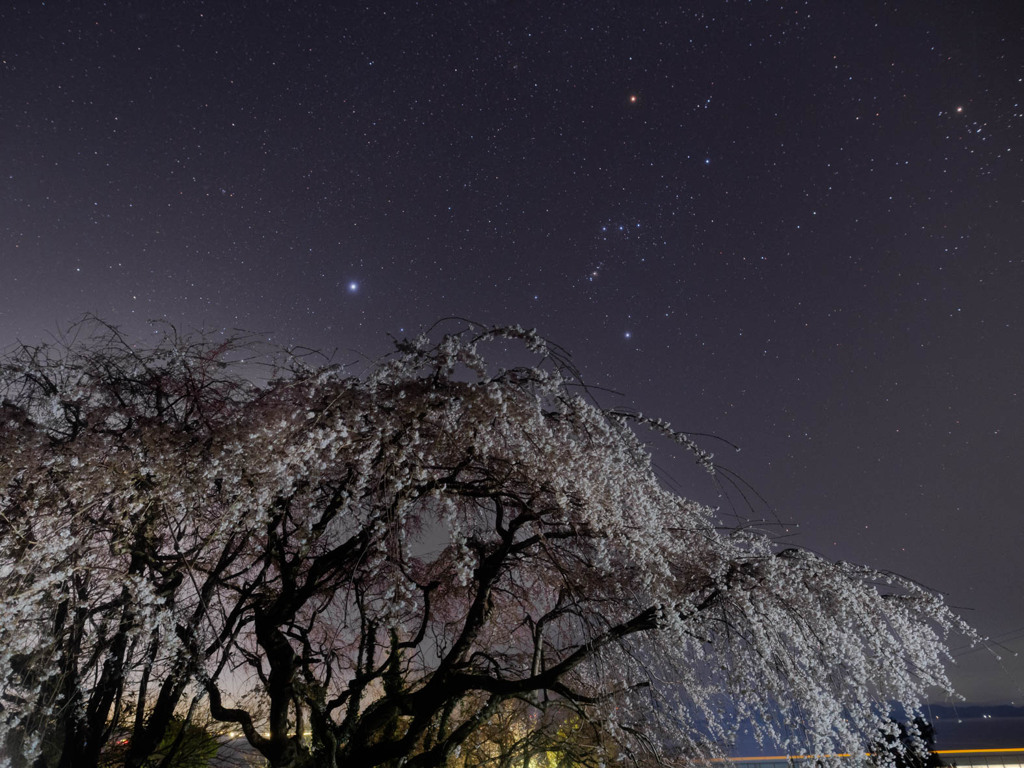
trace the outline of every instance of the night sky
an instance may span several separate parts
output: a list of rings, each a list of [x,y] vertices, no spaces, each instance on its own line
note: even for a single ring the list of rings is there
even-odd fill
[[[3,2],[0,11],[0,347],[40,340],[90,311],[145,340],[152,318],[216,333],[242,327],[276,341],[331,350],[339,362],[378,356],[395,336],[413,335],[445,315],[532,327],[569,350],[591,384],[627,393],[601,402],[626,403],[690,431],[720,434],[743,448],[703,442],[769,502],[752,512],[707,481],[685,482],[683,491],[731,513],[780,518],[798,542],[828,556],[893,569],[943,592],[982,631],[1012,650],[1024,650],[1024,479],[1024,248],[1024,4],[1017,2],[476,2],[460,3],[154,2]],[[954,679],[972,702],[1024,701],[1024,660],[959,649]]]

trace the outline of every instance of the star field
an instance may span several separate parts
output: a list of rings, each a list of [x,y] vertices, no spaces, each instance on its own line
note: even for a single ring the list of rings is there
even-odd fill
[[[1019,557],[1024,548],[1024,414],[1021,403],[1024,273],[1024,16],[1014,3],[453,3],[423,4],[124,2],[73,8],[60,3],[12,2],[0,9],[0,346],[39,339],[90,311],[142,337],[151,319],[218,332],[242,327],[286,344],[334,350],[341,362],[384,352],[390,335],[412,334],[446,316],[534,327],[569,350],[591,383],[628,394],[622,401],[696,432],[719,434],[744,448],[739,454],[712,440],[710,447],[771,505],[750,494],[758,515],[784,520],[796,541],[830,556],[894,569],[944,592],[985,635],[1014,637],[1024,625]],[[1024,662],[980,652],[965,653],[953,678],[974,701],[1024,701]],[[714,485],[685,482],[682,489],[731,513],[744,509],[740,496],[717,497]]]

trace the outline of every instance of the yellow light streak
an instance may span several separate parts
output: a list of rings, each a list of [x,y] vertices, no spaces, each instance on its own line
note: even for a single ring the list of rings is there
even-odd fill
[[[849,758],[853,755],[850,753],[841,753],[833,755],[784,755],[762,756],[736,757],[723,758],[728,762],[759,762],[813,760],[829,757]],[[1024,752],[1024,746],[1020,747],[998,748],[959,749],[947,750],[940,749],[932,750],[935,754],[958,755],[975,754],[1020,753]],[[871,756],[872,753],[864,753],[864,756]]]

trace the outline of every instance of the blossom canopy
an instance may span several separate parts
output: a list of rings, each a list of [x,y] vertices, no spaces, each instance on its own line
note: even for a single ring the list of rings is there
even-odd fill
[[[235,727],[272,766],[473,765],[499,753],[561,752],[579,764],[713,757],[729,745],[742,725],[793,752],[863,751],[886,725],[895,702],[913,717],[931,686],[948,690],[946,635],[969,631],[936,596],[910,580],[786,547],[755,526],[725,527],[711,508],[670,491],[653,468],[647,438],[672,439],[712,474],[714,462],[688,437],[660,421],[595,404],[561,350],[522,327],[478,328],[396,343],[396,351],[357,376],[340,367],[286,357],[266,380],[254,383],[236,345],[168,334],[155,347],[139,349],[106,325],[93,324],[66,345],[20,349],[0,364],[0,691],[0,744],[8,764],[99,765],[114,733],[130,733],[126,765],[143,765],[184,710]],[[498,358],[528,362],[499,369],[484,356],[490,348]]]

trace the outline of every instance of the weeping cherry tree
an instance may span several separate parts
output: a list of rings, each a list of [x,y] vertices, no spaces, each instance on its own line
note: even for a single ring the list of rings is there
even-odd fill
[[[712,758],[728,747],[742,725],[793,752],[865,752],[898,704],[913,718],[932,688],[948,690],[946,636],[969,631],[934,594],[903,578],[786,547],[755,526],[727,527],[706,505],[671,492],[652,468],[649,439],[673,440],[711,475],[715,464],[691,439],[663,422],[596,405],[559,349],[524,328],[479,328],[396,343],[395,352],[360,373],[291,356],[257,382],[234,344],[168,334],[156,346],[139,349],[100,323],[67,344],[20,349],[0,364],[0,735],[1,765],[102,765],[112,739],[127,743],[125,765],[144,766],[172,726],[200,711],[240,736],[274,768],[357,765],[419,767],[524,765],[544,754],[574,765],[603,765],[614,760],[643,765]],[[528,363],[499,369],[485,357],[487,350]]]

